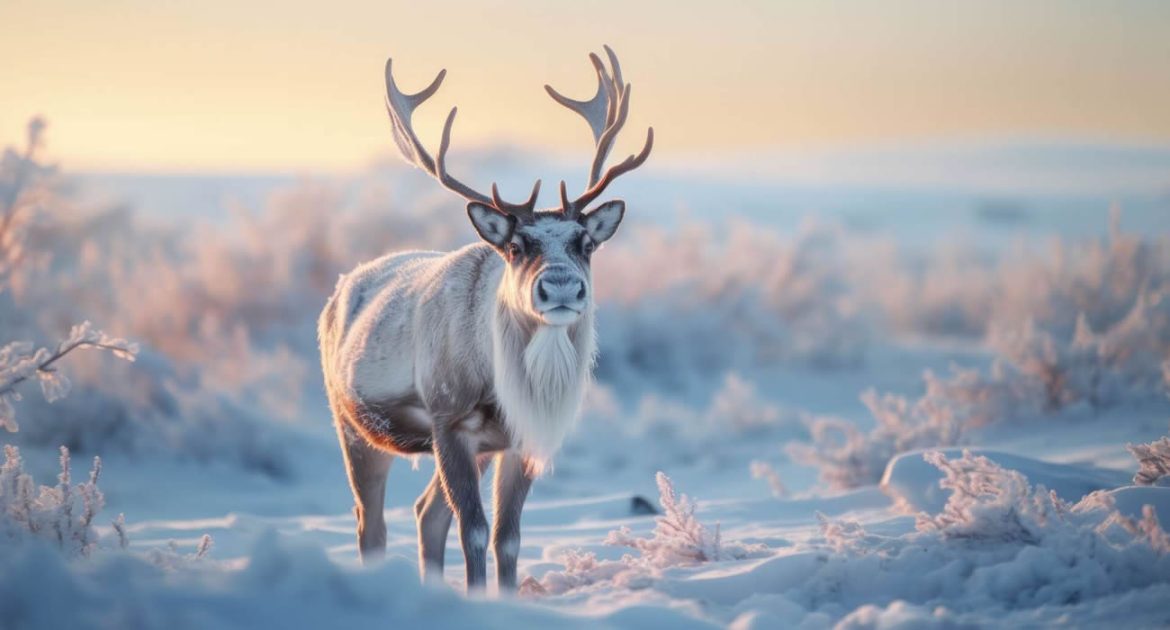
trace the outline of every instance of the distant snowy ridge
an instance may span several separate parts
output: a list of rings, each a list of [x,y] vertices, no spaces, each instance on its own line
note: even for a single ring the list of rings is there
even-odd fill
[[[813,150],[781,149],[668,158],[664,161],[670,170],[720,175],[742,181],[769,181],[840,186],[869,186],[931,189],[1006,194],[1170,194],[1170,142],[1125,142],[1055,137],[1051,138],[945,139]]]

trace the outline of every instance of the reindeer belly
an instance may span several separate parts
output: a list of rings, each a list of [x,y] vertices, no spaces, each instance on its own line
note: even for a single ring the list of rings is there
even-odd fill
[[[434,420],[417,395],[412,393],[401,397],[378,401],[352,401],[347,406],[346,421],[369,443],[384,450],[399,454],[432,453]],[[507,450],[513,446],[498,410],[494,405],[486,404],[477,408],[465,417],[455,421],[457,430],[464,438],[474,452],[487,453]]]
[[[346,399],[344,420],[371,444],[385,450],[401,454],[425,453],[431,451],[433,431],[429,416],[417,396],[409,395],[403,397],[372,401],[353,399]]]

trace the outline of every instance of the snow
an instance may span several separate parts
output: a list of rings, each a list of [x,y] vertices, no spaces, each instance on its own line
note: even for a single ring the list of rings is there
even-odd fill
[[[20,449],[23,469],[4,472],[28,488],[49,486],[37,522],[57,522],[62,505],[51,500],[62,444],[80,461],[100,454],[103,508],[85,529],[85,553],[63,550],[50,538],[15,535],[0,542],[0,628],[349,627],[363,625],[518,627],[948,628],[1043,625],[1161,627],[1170,624],[1170,491],[1163,474],[1170,405],[1170,238],[1156,221],[1157,199],[1112,218],[1095,191],[1024,200],[1024,225],[963,211],[979,195],[958,189],[907,194],[835,183],[819,193],[789,198],[775,181],[751,185],[659,169],[628,196],[628,224],[595,256],[600,364],[581,419],[550,473],[536,483],[523,515],[518,595],[464,595],[461,551],[453,535],[447,549],[447,585],[419,584],[413,503],[434,472],[429,458],[393,465],[387,489],[387,560],[366,567],[358,563],[351,499],[318,373],[313,324],[339,273],[391,249],[456,247],[474,237],[459,207],[407,170],[382,166],[344,183],[276,178],[246,189],[244,212],[189,208],[174,215],[162,200],[184,197],[199,180],[153,180],[134,212],[102,212],[83,184],[78,198],[54,190],[44,198],[44,221],[29,224],[27,242],[52,256],[11,273],[0,296],[4,340],[44,346],[86,319],[141,346],[133,365],[98,353],[72,353],[60,363],[73,385],[67,397],[49,403],[28,389],[15,407],[21,431],[0,437]],[[1044,213],[1061,205],[1079,209],[1066,222]],[[689,191],[694,210],[680,214],[672,204]],[[793,204],[830,208],[804,220]]]
[[[1170,523],[1170,488],[1152,487],[1127,486],[1108,490],[1105,494],[1120,513],[1131,518],[1139,518],[1145,505],[1153,507],[1160,521],[1164,523]]]
[[[498,626],[517,623],[535,626],[584,627],[590,624],[549,610],[507,602],[469,601],[447,589],[420,586],[415,565],[405,560],[392,561],[369,570],[348,571],[331,562],[319,545],[298,545],[269,532],[249,550],[249,563],[243,569],[229,570],[212,565],[166,570],[132,556],[121,555],[98,559],[79,569],[69,566],[53,551],[43,546],[28,546],[2,558],[0,615],[11,628],[103,628],[126,627],[192,629],[202,628],[311,627],[356,627],[360,625],[416,625],[422,618],[439,627]]]

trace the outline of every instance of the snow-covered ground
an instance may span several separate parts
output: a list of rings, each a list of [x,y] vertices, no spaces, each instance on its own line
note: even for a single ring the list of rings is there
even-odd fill
[[[596,261],[602,358],[584,416],[551,473],[536,483],[524,513],[518,596],[463,596],[461,552],[455,535],[448,542],[446,587],[418,584],[413,502],[432,475],[431,460],[395,462],[387,488],[388,559],[364,568],[357,561],[352,502],[316,368],[313,321],[338,272],[385,249],[412,246],[448,247],[472,238],[458,205],[400,168],[380,167],[353,181],[252,180],[235,198],[248,212],[167,212],[165,181],[154,181],[133,213],[93,213],[98,196],[134,189],[133,179],[87,178],[75,199],[62,200],[49,227],[31,229],[29,243],[55,253],[2,294],[6,337],[44,342],[65,322],[86,318],[143,346],[135,365],[87,354],[62,367],[74,379],[73,395],[49,406],[31,389],[17,407],[22,432],[0,436],[21,448],[25,470],[52,486],[60,443],[72,448],[76,480],[100,454],[105,508],[94,522],[100,541],[86,557],[66,558],[50,542],[10,542],[0,552],[0,628],[350,627],[359,623],[470,627],[967,627],[1044,625],[1162,627],[1170,623],[1170,538],[1170,486],[1132,484],[1139,464],[1126,445],[1154,442],[1170,428],[1170,234],[1158,217],[1170,216],[1170,203],[1145,181],[1112,225],[1106,203],[1083,190],[981,194],[966,189],[892,192],[880,185],[805,187],[807,209],[794,205],[795,188],[766,184],[747,189],[726,178],[690,182],[664,171],[652,176],[646,190],[672,190],[668,203],[630,189],[632,219]],[[113,519],[123,513],[129,553],[120,550]],[[209,553],[196,552],[205,533],[215,541]],[[218,179],[215,196],[235,185]],[[1058,201],[1074,209],[1061,221]]]

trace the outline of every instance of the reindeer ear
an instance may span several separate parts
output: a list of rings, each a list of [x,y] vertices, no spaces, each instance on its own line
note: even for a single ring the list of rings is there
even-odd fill
[[[501,212],[490,206],[477,202],[470,202],[467,206],[467,212],[472,223],[481,238],[490,244],[498,248],[502,247],[511,240],[516,222],[515,217]]]
[[[587,232],[594,242],[600,244],[613,236],[624,216],[625,208],[624,201],[615,200],[604,203],[593,210],[583,215],[580,220]]]

